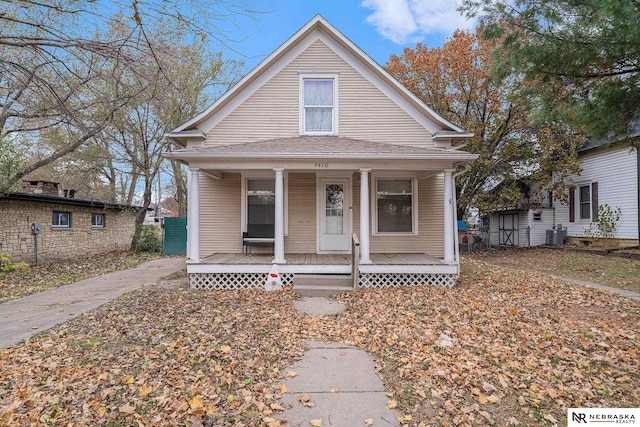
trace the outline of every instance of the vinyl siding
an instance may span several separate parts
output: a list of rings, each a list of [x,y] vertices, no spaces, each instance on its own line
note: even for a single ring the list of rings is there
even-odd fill
[[[598,182],[598,199],[599,205],[607,204],[612,208],[620,207],[621,215],[618,228],[615,234],[615,238],[632,239],[638,239],[638,216],[637,205],[638,201],[637,172],[637,154],[628,147],[618,147],[604,150],[594,150],[581,156],[582,173],[571,178],[576,185]],[[556,202],[556,222],[567,228],[568,237],[584,237],[584,231],[591,223],[587,220],[580,220],[578,214],[574,223],[569,222],[569,205]]]
[[[285,239],[285,251],[289,253],[316,253],[316,176],[312,173],[290,173],[288,179],[289,186],[288,199],[288,235]]]
[[[339,73],[338,82],[338,117],[339,136],[381,142],[433,147],[432,135],[390,99],[323,43],[318,40],[260,88],[242,104],[220,122],[206,137],[205,147],[216,143],[231,144],[286,137],[299,136],[299,72],[328,73]]]
[[[201,174],[199,179],[200,193],[200,255],[204,257],[216,253],[242,253],[242,239],[240,219],[241,215],[241,179],[240,174],[230,174],[224,173],[220,181]]]
[[[527,216],[531,229],[530,234],[531,242],[531,246],[537,246],[546,244],[546,231],[553,228],[553,209],[542,209],[539,211],[541,214],[541,221],[534,221],[533,218],[534,211],[529,211]]]
[[[442,259],[444,251],[444,235],[443,231],[444,223],[444,183],[443,174],[435,176],[418,181],[418,234],[406,236],[399,235],[393,236],[376,235],[370,237],[370,253],[424,253]],[[360,233],[360,174],[356,173],[353,177],[353,230],[359,237]],[[372,203],[370,207],[371,214],[376,207]],[[373,224],[372,216],[369,224]]]

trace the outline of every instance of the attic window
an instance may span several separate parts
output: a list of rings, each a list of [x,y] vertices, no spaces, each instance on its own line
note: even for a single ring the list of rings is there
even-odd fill
[[[308,75],[300,75],[300,133],[310,135],[333,135],[337,134],[336,112],[337,108],[337,75]]]

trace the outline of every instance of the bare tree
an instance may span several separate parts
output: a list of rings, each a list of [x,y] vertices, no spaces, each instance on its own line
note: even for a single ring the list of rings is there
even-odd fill
[[[142,0],[125,1],[59,0],[52,2],[42,2],[38,0],[0,0],[0,120],[0,137],[25,136],[25,140],[38,139],[43,132],[51,129],[64,134],[67,143],[16,170],[2,185],[0,192],[28,174],[69,154],[97,136],[113,123],[119,112],[155,86],[144,75],[150,62],[160,76],[166,73],[160,60],[163,37],[157,37],[162,28],[179,32],[180,38],[171,40],[172,44],[192,44],[196,40],[206,48],[228,45],[228,32],[240,18],[251,20],[258,13],[246,7],[243,2],[227,0],[214,1]],[[124,73],[138,84],[119,84]]]

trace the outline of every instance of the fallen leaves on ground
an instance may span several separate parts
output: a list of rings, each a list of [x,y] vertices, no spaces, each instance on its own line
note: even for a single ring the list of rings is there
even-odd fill
[[[472,260],[474,276],[462,276],[455,290],[436,287],[402,287],[391,289],[369,289],[337,297],[349,307],[345,313],[329,316],[300,315],[292,306],[296,297],[289,288],[279,292],[249,291],[203,292],[149,287],[133,292],[29,341],[0,352],[0,424],[112,425],[267,426],[287,425],[281,418],[283,383],[295,361],[302,356],[306,339],[320,339],[352,344],[370,352],[389,393],[389,401],[401,413],[401,425],[524,425],[551,426],[565,423],[567,407],[640,407],[640,390],[638,344],[640,336],[640,302],[593,289],[563,284],[543,275],[491,267]],[[452,338],[452,346],[437,345],[442,334]],[[308,404],[312,401],[301,395],[300,400]]]
[[[0,303],[10,301],[43,291],[97,276],[134,267],[144,262],[160,257],[160,254],[121,252],[113,252],[99,257],[81,258],[77,260],[47,264],[20,269],[0,274]]]
[[[630,291],[640,293],[640,250],[634,249],[613,252],[608,255],[603,255],[603,251],[568,249],[553,249],[537,247],[531,248],[516,248],[502,249],[492,252],[479,252],[471,254],[465,254],[464,257],[481,260],[491,264],[508,267],[521,268],[581,280]],[[633,259],[628,258],[633,255]]]

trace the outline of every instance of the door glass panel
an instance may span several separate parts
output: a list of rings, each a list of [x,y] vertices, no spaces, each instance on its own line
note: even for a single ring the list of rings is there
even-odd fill
[[[343,184],[327,184],[325,187],[325,194],[326,198],[325,207],[325,224],[326,234],[343,234],[343,216],[344,194]]]

